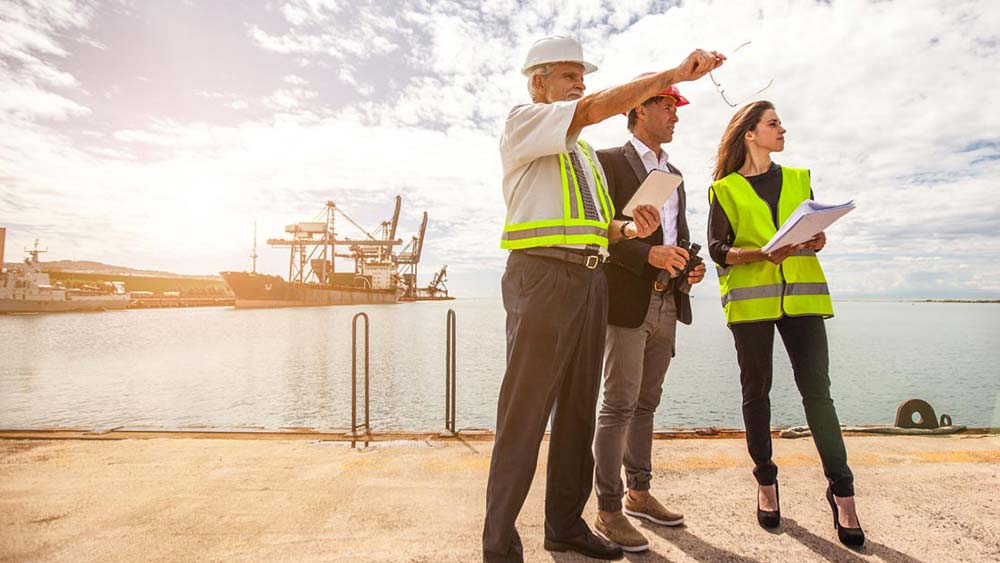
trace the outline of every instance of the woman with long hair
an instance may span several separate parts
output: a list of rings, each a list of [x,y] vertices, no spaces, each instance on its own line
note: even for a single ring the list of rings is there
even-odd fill
[[[822,232],[806,243],[779,248],[766,253],[761,249],[802,201],[812,198],[809,170],[780,166],[772,162],[770,153],[783,151],[786,133],[772,103],[760,100],[742,108],[732,117],[719,145],[713,183],[709,191],[710,206],[708,239],[710,253],[717,266],[723,306],[736,345],[742,389],[742,407],[748,450],[755,465],[753,473],[758,483],[757,521],[764,528],[780,526],[778,470],[772,458],[769,392],[771,388],[774,333],[776,328],[787,350],[810,428],[828,481],[827,495],[839,539],[844,545],[861,546],[865,538],[856,515],[852,472],[848,466],[846,451],[830,390],[828,347],[824,319],[834,315],[825,279],[816,254],[827,242]]]

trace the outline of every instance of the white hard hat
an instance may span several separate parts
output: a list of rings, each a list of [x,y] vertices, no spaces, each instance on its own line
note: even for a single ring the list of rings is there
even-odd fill
[[[584,74],[588,74],[597,70],[597,66],[584,60],[582,46],[575,38],[564,36],[549,36],[536,41],[529,50],[523,67],[521,71],[523,75],[528,76],[532,68],[544,64],[562,62],[580,63],[584,68]]]

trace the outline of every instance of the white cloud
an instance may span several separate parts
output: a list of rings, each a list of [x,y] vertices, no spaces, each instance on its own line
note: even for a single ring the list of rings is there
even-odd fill
[[[92,17],[93,9],[89,2],[74,2],[69,0],[32,1],[0,4],[0,112],[13,120],[51,119],[60,120],[88,114],[90,110],[80,103],[69,98],[66,91],[80,86],[72,73],[61,70],[49,59],[66,57],[68,53],[56,38],[60,33],[83,28]],[[58,93],[49,88],[62,89]]]
[[[53,35],[59,31],[82,28],[88,24],[94,12],[93,3],[88,1],[62,0],[25,0],[17,3],[7,2],[0,4],[0,56],[9,56],[18,58],[27,53],[40,53],[48,55],[64,56],[66,52]]]
[[[281,12],[290,24],[297,25],[302,25],[308,22],[321,23],[326,21],[340,13],[344,3],[338,0],[302,0],[288,3],[281,6]]]
[[[4,114],[13,119],[35,119],[40,118],[58,120],[64,120],[71,117],[89,114],[90,110],[74,101],[55,93],[47,91],[39,87],[31,81],[15,81],[0,76],[0,114]]]
[[[288,5],[284,5],[281,10],[287,21],[294,25],[300,25],[304,23],[308,20],[309,16],[308,12],[299,7]]]
[[[232,93],[219,92],[213,91],[201,91],[194,94],[199,97],[215,100],[225,100],[225,106],[237,110],[244,110],[249,108],[248,102],[237,95]],[[116,131],[116,136],[121,139],[120,135]]]
[[[36,78],[41,82],[46,83],[52,86],[63,88],[71,88],[78,85],[76,78],[71,74],[57,69],[53,65],[44,63],[40,61],[34,61],[25,66],[25,73]]]
[[[338,71],[337,75],[340,80],[345,83],[352,86],[358,86],[357,80],[355,77],[353,68],[347,65],[343,65]]]
[[[388,4],[368,1],[349,4],[339,2],[318,0],[293,0],[282,5],[279,10],[291,26],[285,33],[270,33],[253,24],[248,29],[250,37],[264,49],[284,54],[324,55],[339,60],[362,60],[398,52],[400,45],[400,30],[395,19],[399,6],[393,3]]]
[[[269,97],[265,100],[265,104],[277,110],[290,110],[303,107],[309,101],[318,97],[318,92],[302,88],[282,88],[277,90]]]

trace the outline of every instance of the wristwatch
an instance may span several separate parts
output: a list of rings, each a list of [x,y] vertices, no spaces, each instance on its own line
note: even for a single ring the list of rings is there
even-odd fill
[[[627,239],[632,239],[636,238],[638,234],[637,229],[633,221],[628,221],[622,223],[620,227],[620,232],[621,236]]]

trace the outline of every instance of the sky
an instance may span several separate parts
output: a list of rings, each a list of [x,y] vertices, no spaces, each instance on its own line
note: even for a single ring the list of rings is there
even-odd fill
[[[1000,298],[1000,110],[1000,3],[990,0],[684,2],[649,0],[482,1],[203,0],[0,0],[0,227],[7,227],[6,261],[14,261],[38,238],[48,260],[71,259],[190,274],[249,269],[254,221],[258,231],[258,271],[287,274],[287,251],[263,244],[293,222],[313,220],[329,199],[370,230],[389,217],[396,193],[404,199],[399,235],[408,241],[425,209],[431,217],[420,271],[422,284],[445,263],[453,295],[497,296],[506,253],[498,247],[504,218],[498,138],[510,107],[530,101],[520,69],[529,45],[551,33],[577,36],[599,71],[587,76],[588,93],[621,84],[639,73],[674,68],[694,47],[729,52],[749,40],[715,75],[731,99],[739,99],[774,81],[758,98],[772,100],[787,130],[785,152],[773,155],[776,163],[811,169],[816,200],[832,204],[854,199],[858,209],[830,228],[821,258],[835,298]],[[717,143],[733,112],[708,79],[678,85],[691,104],[682,108],[673,142],[665,146],[672,162],[684,172],[694,242],[705,243],[708,186]],[[624,116],[586,129],[581,137],[598,147],[620,146],[628,138]],[[716,299],[718,283],[712,271],[694,295]]]

